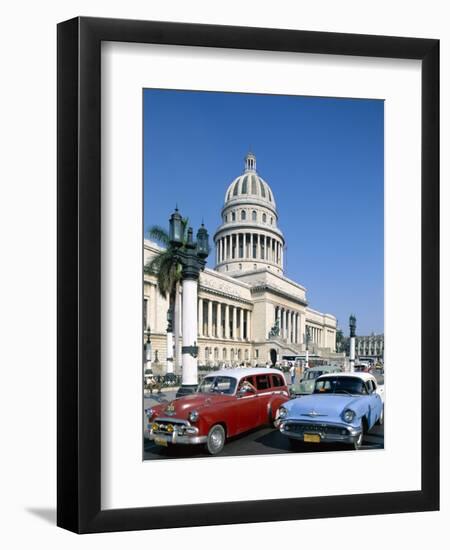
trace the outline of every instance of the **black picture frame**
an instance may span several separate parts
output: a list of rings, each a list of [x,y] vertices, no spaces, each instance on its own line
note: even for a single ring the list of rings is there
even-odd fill
[[[57,468],[57,525],[78,533],[85,533],[271,521],[439,510],[439,40],[287,30],[78,17],[58,24],[58,125],[57,129],[58,155],[58,285]],[[422,345],[421,406],[421,471],[422,489],[417,491],[216,503],[105,510],[101,510],[101,427],[100,406],[101,384],[100,354],[101,326],[100,214],[101,210],[100,171],[101,162],[100,131],[101,124],[100,53],[102,41],[145,43],[391,58],[417,59],[422,61],[422,243],[421,341]]]

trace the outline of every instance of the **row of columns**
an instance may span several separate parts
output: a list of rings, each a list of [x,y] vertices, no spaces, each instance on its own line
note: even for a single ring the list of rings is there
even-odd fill
[[[281,337],[289,343],[299,344],[301,340],[300,331],[300,313],[280,307],[277,307],[275,311],[276,318],[278,319],[278,325],[280,329],[280,333]]]
[[[219,346],[211,347],[207,346],[205,349],[204,356],[205,360],[225,361],[229,360],[234,361],[236,360],[241,361],[251,361],[250,349],[232,348],[228,351],[227,348],[220,348]]]
[[[382,355],[384,350],[383,349],[383,343],[380,341],[366,341],[356,340],[356,348],[358,355]]]
[[[241,233],[235,233],[222,237],[216,241],[216,264],[235,259],[251,259],[269,261],[281,266],[283,265],[283,248],[282,244],[279,240],[264,234],[243,232]]]
[[[322,336],[323,334],[323,330],[313,326],[309,325],[310,342],[318,344],[320,346],[324,345],[323,344],[323,340]]]
[[[251,340],[251,312],[250,310],[215,301],[199,298],[198,303],[198,337],[211,337],[229,339]]]

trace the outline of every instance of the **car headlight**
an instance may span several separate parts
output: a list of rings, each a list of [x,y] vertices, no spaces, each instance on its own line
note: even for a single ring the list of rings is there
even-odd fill
[[[155,412],[153,408],[150,408],[145,410],[145,413],[148,417],[150,419],[154,416]]]
[[[283,419],[287,416],[288,412],[286,408],[284,407],[280,407],[278,411],[278,417],[279,419]]]
[[[344,411],[343,416],[344,421],[349,423],[352,422],[355,417],[355,412],[349,409],[348,409]]]
[[[193,410],[188,414],[188,418],[190,422],[195,422],[198,420],[199,416],[199,415],[198,411],[194,410]]]

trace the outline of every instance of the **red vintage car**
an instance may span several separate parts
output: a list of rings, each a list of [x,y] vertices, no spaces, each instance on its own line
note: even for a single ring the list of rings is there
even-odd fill
[[[198,390],[194,393],[154,407],[146,411],[147,425],[144,433],[145,437],[159,445],[167,446],[181,444],[204,444],[207,451],[213,455],[217,454],[223,449],[226,439],[260,426],[274,422],[279,407],[289,399],[289,393],[283,374],[278,370],[267,368],[238,368],[217,371],[208,375],[201,381]]]

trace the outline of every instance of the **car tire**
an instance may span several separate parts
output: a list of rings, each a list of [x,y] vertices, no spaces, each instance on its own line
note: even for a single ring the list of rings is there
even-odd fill
[[[377,425],[383,425],[384,421],[384,407],[383,405],[381,412],[380,418],[376,421]]]
[[[225,445],[226,437],[225,431],[222,425],[218,424],[212,426],[208,433],[207,440],[205,447],[207,451],[210,455],[215,455],[220,453]]]

